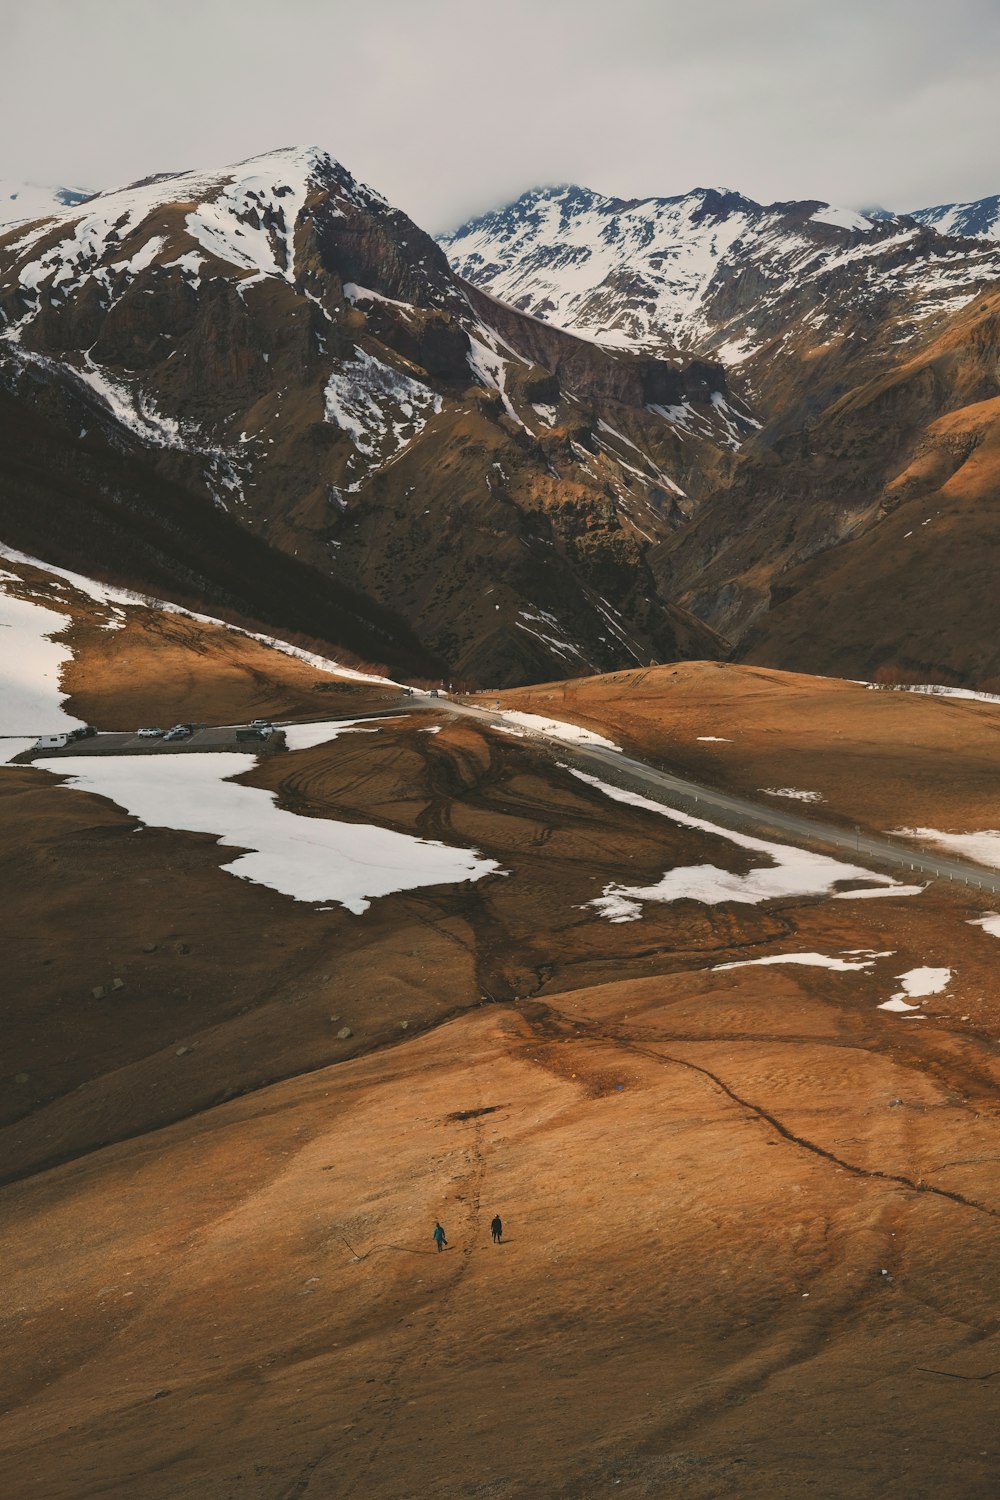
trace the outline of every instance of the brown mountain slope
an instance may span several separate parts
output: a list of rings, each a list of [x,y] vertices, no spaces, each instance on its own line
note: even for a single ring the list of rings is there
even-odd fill
[[[749,660],[867,677],[886,664],[920,676],[975,684],[997,674],[1000,615],[992,564],[997,542],[998,341],[1000,337],[1000,298],[994,293],[952,317],[920,351],[865,379],[863,366],[855,371],[856,384],[805,426],[788,422],[778,435],[750,446],[728,489],[718,492],[681,537],[666,545],[656,562],[686,604],[740,640],[739,655]]]
[[[867,900],[784,899],[760,904],[647,901],[641,921],[609,923],[589,903],[613,879],[649,884],[680,863],[742,871],[758,857],[722,837],[610,799],[512,737],[448,718],[445,710],[267,759],[240,776],[302,819],[373,824],[480,847],[501,861],[503,876],[383,897],[360,917],[235,878],[213,836],[145,825],[104,798],[68,789],[38,767],[0,771],[0,894],[20,936],[9,953],[6,1068],[0,1079],[6,1358],[0,1376],[0,1469],[7,1492],[62,1500],[290,1500],[290,1496],[515,1500],[735,1496],[993,1500],[997,1454],[991,1427],[1000,1286],[995,947],[972,893],[936,884],[917,896]],[[626,720],[669,738],[677,725],[752,735],[753,769],[785,775],[790,733],[833,762],[848,697],[878,806],[895,798],[896,722],[883,737],[878,711],[949,715],[949,705],[729,667],[692,666],[674,695],[666,671],[565,687],[605,733]],[[908,970],[947,967],[948,987],[919,1005],[920,1020],[878,1009]],[[824,955],[834,966],[716,964]],[[429,1233],[439,1218],[449,1247],[436,1254]],[[505,1222],[500,1246],[488,1234],[494,1212]]]

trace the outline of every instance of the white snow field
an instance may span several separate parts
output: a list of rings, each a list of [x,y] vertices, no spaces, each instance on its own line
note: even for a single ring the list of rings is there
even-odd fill
[[[151,756],[62,757],[34,763],[70,780],[67,787],[104,796],[148,825],[215,835],[222,846],[247,850],[223,867],[234,876],[267,886],[303,902],[334,901],[360,916],[378,896],[422,887],[478,880],[499,870],[498,863],[476,853],[378,827],[299,815],[278,808],[273,792],[237,784],[231,779],[253,768],[253,755],[225,752]]]
[[[591,904],[609,921],[619,923],[641,919],[643,902],[670,902],[687,898],[709,905],[731,902],[751,904],[792,896],[833,895],[848,898],[873,894],[900,895],[918,894],[923,888],[902,886],[889,876],[814,853],[741,834],[609,784],[567,766],[571,774],[616,800],[662,815],[683,826],[698,829],[762,854],[770,861],[741,876],[709,864],[676,868],[666,872],[658,883],[644,888],[612,883]],[[872,884],[857,891],[835,891],[836,884],[849,880],[865,880]]]
[[[519,711],[506,710],[501,714],[505,723],[569,743],[592,746],[619,751],[621,747],[604,737],[589,730],[573,724]]]
[[[991,868],[1000,869],[1000,829],[983,830],[971,833],[948,833],[925,827],[891,829],[892,836],[909,838],[934,844],[948,852],[952,852]]]
[[[11,583],[21,584],[12,574],[0,572],[0,736],[19,736],[18,740],[0,739],[0,763],[32,745],[40,733],[56,733],[79,726],[82,721],[68,714],[62,706],[65,696],[59,685],[61,669],[73,658],[69,645],[52,638],[66,629],[71,622],[68,615],[34,602],[15,597],[7,591]]]
[[[1000,938],[1000,913],[989,912],[976,919],[970,919],[968,925],[974,925],[980,927],[990,934]]]
[[[868,971],[874,963],[874,956],[853,961],[831,957],[814,952],[800,952],[802,953],[782,954],[731,962],[712,966],[712,972],[736,969],[750,966],[795,965],[824,968],[833,971],[842,972],[855,970]]]
[[[901,981],[903,988],[880,1005],[880,1009],[897,1012],[916,1011],[920,1007],[909,1002],[944,992],[951,980],[953,970],[949,968],[938,968],[927,966],[922,966],[896,976]]]
[[[307,749],[335,740],[344,732],[367,733],[377,733],[379,725],[368,722],[361,727],[362,720],[346,720],[334,722],[321,722],[302,724],[280,724],[289,751]]]

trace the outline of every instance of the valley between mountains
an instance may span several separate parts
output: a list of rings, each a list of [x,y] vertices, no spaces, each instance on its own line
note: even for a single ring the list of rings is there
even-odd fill
[[[598,1500],[759,1500],[993,1500],[1000,1471],[1000,1070],[997,594],[994,585],[1000,252],[994,201],[862,215],[813,201],[764,205],[723,189],[631,202],[572,187],[542,188],[435,240],[323,150],[286,148],[229,167],[160,175],[101,194],[4,184],[0,261],[0,897],[7,940],[0,1102],[0,1244],[4,1267],[0,1487],[47,1500]]]

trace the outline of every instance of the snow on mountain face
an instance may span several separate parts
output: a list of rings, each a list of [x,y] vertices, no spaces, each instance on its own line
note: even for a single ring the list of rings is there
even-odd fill
[[[1000,255],[931,239],[911,219],[877,219],[817,202],[758,204],[734,192],[699,189],[680,197],[622,201],[572,186],[533,190],[506,207],[473,220],[440,240],[459,275],[535,316],[606,344],[652,352],[667,347],[697,352],[735,366],[809,318],[818,344],[844,333],[859,304],[887,293],[898,299],[913,328],[939,309],[953,311],[986,281],[1000,277]]]
[[[130,347],[121,359],[107,360],[94,315],[105,329],[112,317],[130,328],[139,321],[146,323],[142,343],[159,342],[164,360],[182,351],[174,330],[179,294],[199,296],[203,288],[226,280],[244,302],[249,288],[279,281],[305,300],[311,268],[302,266],[303,238],[314,236],[313,206],[327,223],[368,214],[392,221],[397,211],[319,148],[285,148],[222,169],[163,175],[62,206],[56,215],[0,232],[0,350],[41,371],[65,370],[96,397],[109,416],[146,444],[201,455],[214,471],[212,484],[218,503],[241,492],[250,438],[242,424],[229,433],[212,432],[207,412],[199,413],[198,424],[164,411],[164,391],[134,377],[151,365],[147,352]],[[405,271],[416,293],[430,303],[443,301],[432,271],[415,258]],[[140,298],[170,299],[175,317],[162,319],[143,309]],[[80,337],[81,310],[91,333]],[[53,341],[53,323],[68,325]],[[364,454],[375,452],[370,433]],[[270,353],[256,355],[266,366]]]
[[[185,278],[196,282],[207,262],[222,262],[256,278],[279,275],[291,280],[295,270],[294,231],[312,181],[321,170],[337,180],[341,193],[359,206],[381,200],[316,148],[291,148],[250,159],[236,167],[156,178],[100,194],[63,208],[56,218],[6,242],[4,248],[19,255],[18,280],[29,300],[43,284],[64,294],[85,278],[96,278],[110,295],[120,280],[152,265],[179,266]],[[172,211],[185,204],[190,210],[182,215]],[[24,321],[32,321],[30,305]]]
[[[632,359],[570,338],[458,282],[440,248],[409,219],[320,149],[278,150],[230,167],[146,179],[0,233],[0,382],[5,396],[46,412],[85,452],[122,451],[319,574],[393,604],[412,634],[456,670],[498,683],[565,670],[567,659],[589,671],[666,654],[717,654],[716,637],[669,605],[644,558],[696,505],[703,466],[742,442],[756,424],[714,365]]]
[[[607,344],[652,350],[666,343],[695,347],[711,332],[704,311],[713,290],[743,262],[781,257],[792,267],[815,256],[825,242],[843,245],[849,235],[870,233],[874,225],[862,216],[817,203],[763,207],[735,192],[699,189],[678,197],[627,202],[574,187],[533,190],[505,208],[471,221],[440,240],[459,274],[534,315]],[[844,231],[835,238],[809,228],[812,222]]]
[[[18,183],[0,180],[0,227],[21,222],[29,222],[49,217],[88,200],[93,194],[88,191],[63,187],[53,187],[32,183]]]
[[[1000,240],[1000,193],[967,203],[946,204],[914,211],[910,216],[946,235]]]

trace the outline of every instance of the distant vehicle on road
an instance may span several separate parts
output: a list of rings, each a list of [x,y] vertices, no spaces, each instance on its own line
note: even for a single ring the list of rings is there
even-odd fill
[[[187,738],[191,736],[192,730],[190,726],[186,724],[179,724],[172,727],[163,737],[164,741],[175,741]]]
[[[69,739],[74,740],[78,740],[93,737],[98,733],[93,726],[85,725],[74,729],[69,734]]]
[[[55,734],[43,735],[39,737],[34,748],[37,750],[46,749],[55,749],[64,748],[70,740],[71,736],[67,733],[59,733]]]
[[[164,732],[160,727],[140,727],[137,731],[138,736],[144,738],[157,738],[163,736]]]
[[[272,722],[270,720],[262,718],[256,718],[250,721],[250,728],[273,728]]]

